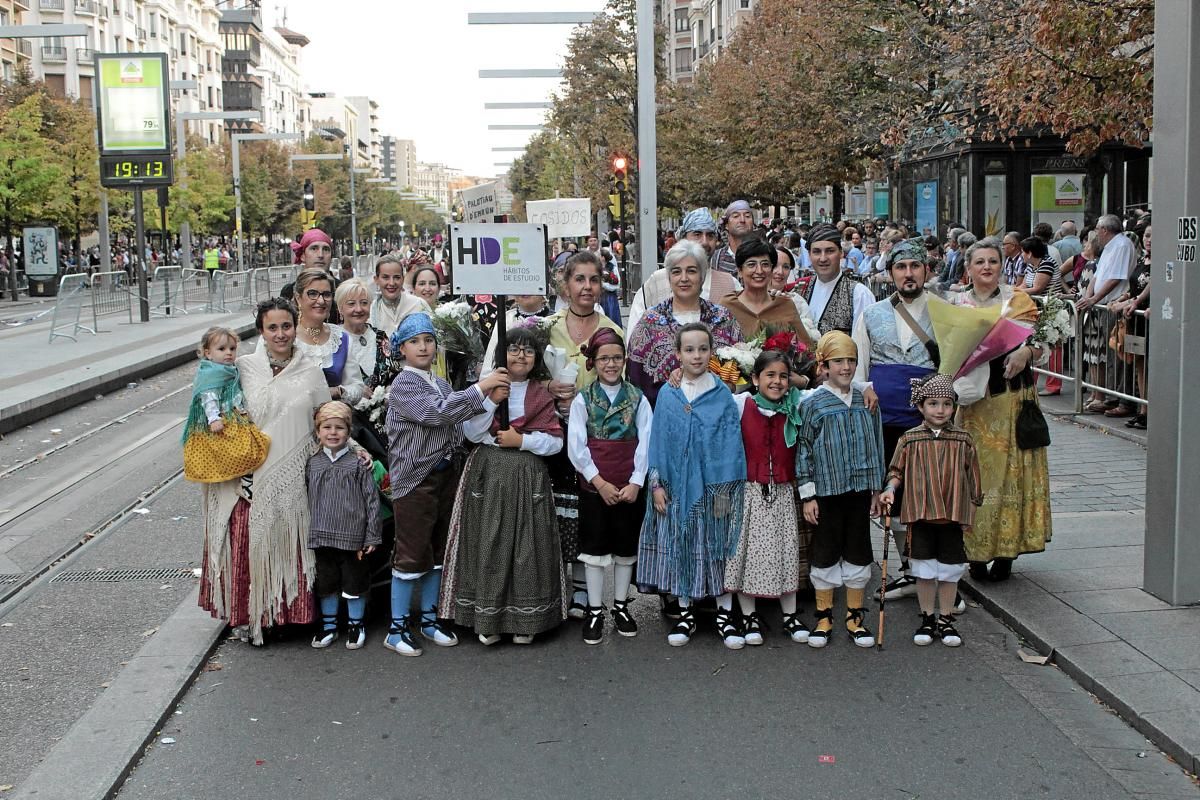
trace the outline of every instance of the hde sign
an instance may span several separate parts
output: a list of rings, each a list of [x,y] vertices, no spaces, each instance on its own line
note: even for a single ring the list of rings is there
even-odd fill
[[[500,224],[464,224],[451,226],[451,284],[457,294],[547,294],[546,226],[526,223],[504,223]]]

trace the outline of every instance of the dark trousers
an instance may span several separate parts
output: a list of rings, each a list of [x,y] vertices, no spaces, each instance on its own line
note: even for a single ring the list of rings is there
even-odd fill
[[[818,506],[818,522],[810,548],[811,566],[819,568],[829,568],[843,560],[855,566],[864,566],[873,562],[873,556],[870,538],[870,509],[872,493],[863,491],[817,498]]]
[[[451,467],[432,473],[405,496],[393,501],[393,510],[395,531],[392,567],[395,571],[407,573],[421,573],[443,564],[448,531],[460,471]]]

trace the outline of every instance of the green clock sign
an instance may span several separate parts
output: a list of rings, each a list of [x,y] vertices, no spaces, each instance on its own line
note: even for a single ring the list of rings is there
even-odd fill
[[[100,160],[101,184],[108,188],[118,188],[136,186],[164,186],[173,184],[173,161],[169,156],[149,155],[124,155],[120,156],[102,156]]]
[[[169,118],[169,75],[166,55],[161,53],[113,53],[96,55],[96,98],[101,184],[107,188],[132,188],[170,185],[174,181]]]

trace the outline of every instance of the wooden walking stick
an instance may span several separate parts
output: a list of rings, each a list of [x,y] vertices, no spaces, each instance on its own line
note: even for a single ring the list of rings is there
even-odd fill
[[[879,595],[879,605],[878,636],[876,640],[876,647],[882,650],[884,641],[884,624],[887,580],[889,549],[889,541],[892,535],[890,524],[890,506],[883,506],[881,520],[883,528],[883,552],[881,566],[881,581]]]

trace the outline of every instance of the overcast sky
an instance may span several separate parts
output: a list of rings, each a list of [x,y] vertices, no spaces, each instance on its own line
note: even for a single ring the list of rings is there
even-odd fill
[[[491,176],[508,170],[494,165],[519,153],[493,153],[491,147],[522,146],[530,136],[529,131],[488,131],[488,124],[541,123],[543,110],[483,111],[484,101],[545,101],[559,82],[546,79],[479,79],[479,69],[561,67],[569,26],[467,26],[467,12],[600,10],[604,0],[337,0],[263,0],[264,25],[281,25],[285,9],[287,26],[312,40],[302,51],[301,71],[309,91],[328,91],[343,96],[368,95],[380,104],[380,134],[415,140],[418,159],[463,169],[468,175]]]

